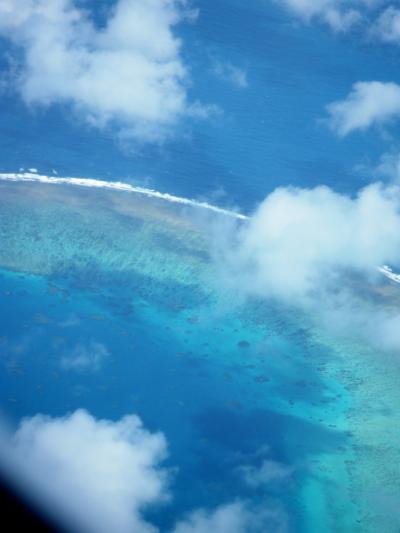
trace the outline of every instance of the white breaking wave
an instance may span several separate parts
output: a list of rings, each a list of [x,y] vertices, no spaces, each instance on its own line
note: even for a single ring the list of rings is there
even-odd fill
[[[0,173],[0,181],[27,182],[37,182],[49,184],[62,184],[82,187],[108,189],[113,190],[139,194],[152,198],[160,199],[169,202],[186,205],[196,208],[206,209],[227,216],[243,220],[250,219],[246,215],[230,210],[218,207],[208,203],[160,192],[155,190],[132,185],[121,182],[112,182],[101,180],[87,178],[59,177],[52,177],[35,173],[36,169],[29,169],[33,172],[7,173]],[[400,284],[400,274],[395,274],[389,266],[385,265],[377,268],[384,276],[392,281]]]
[[[186,205],[197,208],[206,209],[224,215],[244,220],[250,218],[240,213],[230,210],[218,207],[208,203],[164,193],[151,189],[135,186],[121,182],[112,182],[101,180],[87,178],[59,177],[52,177],[31,172],[23,172],[21,173],[0,173],[0,181],[28,182],[37,182],[49,184],[63,184],[83,187],[108,189],[144,195],[148,197],[155,198],[174,203]]]
[[[384,267],[378,267],[378,269],[384,276],[393,281],[397,283],[400,283],[400,274],[397,274],[393,272],[392,268],[386,265],[382,266]]]

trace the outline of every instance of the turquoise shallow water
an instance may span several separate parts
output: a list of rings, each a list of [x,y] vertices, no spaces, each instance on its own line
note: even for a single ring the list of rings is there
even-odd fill
[[[41,412],[58,416],[82,406],[98,417],[117,419],[128,413],[137,413],[149,429],[162,431],[168,440],[170,452],[167,464],[175,469],[173,479],[174,500],[169,506],[151,510],[151,520],[165,531],[186,511],[199,507],[210,508],[239,498],[277,509],[291,531],[378,531],[377,524],[383,524],[381,531],[398,531],[397,517],[370,495],[382,489],[382,480],[391,475],[388,498],[398,493],[399,475],[392,466],[399,456],[396,414],[388,407],[398,400],[395,374],[377,363],[365,347],[337,342],[316,329],[305,315],[260,301],[238,302],[235,294],[215,284],[216,273],[209,255],[215,219],[206,220],[193,211],[123,193],[38,184],[0,184],[0,310],[0,397],[3,410],[17,423],[20,418]],[[247,486],[241,473],[244,466],[259,468],[264,459],[286,466],[288,474],[257,487]],[[66,367],[63,360],[85,350],[99,352],[99,365],[92,372]],[[365,401],[372,393],[381,400],[378,407]],[[368,433],[364,419],[368,416],[376,431]]]

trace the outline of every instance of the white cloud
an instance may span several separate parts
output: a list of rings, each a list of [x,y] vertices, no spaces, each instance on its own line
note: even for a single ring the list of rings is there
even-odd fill
[[[152,433],[145,429],[137,415],[126,416],[117,421],[97,419],[84,410],[80,409],[71,414],[58,418],[41,415],[23,419],[15,432],[7,433],[4,429],[4,423],[0,424],[0,467],[26,495],[32,501],[68,530],[89,533],[108,533],[112,531],[120,533],[157,533],[159,529],[144,518],[144,511],[170,502],[172,495],[170,490],[171,472],[161,465],[167,454],[167,442],[162,433]],[[245,501],[238,500],[220,506],[212,510],[197,509],[175,525],[170,533],[264,533],[269,530],[278,533],[287,531],[287,516],[280,507],[263,506],[258,508]]]
[[[250,487],[255,488],[272,483],[277,482],[288,481],[293,473],[293,468],[279,462],[268,459],[264,459],[259,467],[257,467],[250,465],[245,465],[240,467],[239,471],[245,481]]]
[[[95,419],[83,409],[68,416],[56,418],[39,415],[23,420],[8,446],[9,458],[5,457],[5,445],[1,446],[2,458],[9,464],[11,459],[14,465],[13,474],[18,476],[23,487],[45,504],[48,511],[71,526],[72,530],[100,533],[114,531],[121,533],[151,533],[157,530],[142,519],[142,512],[149,505],[164,502],[168,496],[167,473],[159,464],[166,457],[167,447],[165,439],[161,433],[151,433],[144,429],[138,416],[127,416],[116,422]]]
[[[400,153],[396,152],[389,152],[382,155],[380,159],[379,163],[373,170],[374,174],[388,179],[395,183],[400,183]]]
[[[215,61],[212,70],[215,75],[219,78],[225,81],[230,83],[236,87],[243,89],[248,87],[247,75],[246,71],[227,62]]]
[[[340,0],[281,0],[281,4],[292,13],[308,23],[314,19],[317,19],[329,25],[335,31],[339,32],[346,31],[356,23],[360,21],[362,16],[360,11],[350,6],[354,4],[358,3]]]
[[[102,344],[91,340],[87,345],[83,344],[79,344],[69,353],[61,358],[60,364],[64,370],[85,371],[93,372],[99,370],[105,362],[110,356],[108,349]]]
[[[363,175],[372,180],[381,180],[388,184],[400,185],[400,155],[399,148],[395,143],[389,150],[389,151],[382,154],[377,162],[366,161],[355,166],[355,169],[359,175]]]
[[[392,43],[400,43],[400,9],[393,6],[389,6],[388,8],[383,11],[371,29],[371,34],[377,38],[385,42]]]
[[[312,293],[319,284],[336,283],[336,277],[344,270],[352,270],[369,276],[374,274],[376,266],[385,263],[400,263],[400,191],[399,187],[385,188],[379,184],[373,184],[360,191],[356,198],[341,195],[324,186],[311,189],[289,188],[278,188],[263,201],[249,221],[240,232],[237,245],[232,255],[231,268],[246,276],[246,286],[253,289],[256,294],[260,291],[273,295],[286,296],[290,299]]]
[[[239,501],[221,506],[211,512],[203,510],[198,510],[194,512],[184,521],[178,523],[173,533],[263,533],[283,533],[287,531],[287,519],[285,513],[281,510],[277,508],[273,510],[267,507],[260,509],[255,509],[243,502]]]
[[[365,294],[371,295],[378,285],[384,281],[377,269],[382,264],[400,265],[400,186],[385,187],[377,182],[362,190],[354,197],[338,194],[327,187],[321,186],[313,189],[279,188],[267,197],[237,235],[230,235],[230,240],[220,243],[217,258],[221,274],[221,281],[225,281],[239,294],[276,299],[288,305],[304,309],[319,325],[323,324],[338,333],[359,337],[387,349],[398,349],[400,345],[400,315],[395,308],[374,304],[372,299],[364,298]]]
[[[386,0],[272,0],[284,7],[290,13],[306,23],[317,21],[327,25],[336,33],[347,32],[356,26],[365,27],[370,25],[376,15],[376,9]]]
[[[249,519],[248,513],[244,506],[241,502],[234,503],[222,506],[213,512],[209,513],[203,510],[196,511],[190,515],[186,521],[178,523],[173,533],[206,533],[210,532],[217,533],[244,533],[248,525]]]
[[[186,18],[194,16],[194,12],[188,10],[186,0],[118,0],[110,11],[104,28],[97,27],[86,9],[76,7],[73,0],[3,0],[0,4],[0,34],[14,42],[23,52],[23,58],[16,84],[26,104],[37,104],[45,106],[60,103],[71,105],[76,112],[89,123],[98,127],[115,127],[123,137],[143,141],[160,142],[171,133],[171,129],[183,116],[207,114],[207,109],[198,104],[189,104],[187,96],[188,73],[181,56],[181,42],[173,33],[174,27]]]
[[[332,103],[326,107],[330,115],[330,125],[339,135],[344,136],[356,130],[364,130],[371,126],[375,125],[384,124],[400,117],[400,85],[390,82],[368,81],[370,82],[358,82],[354,84],[352,90],[345,100]]]

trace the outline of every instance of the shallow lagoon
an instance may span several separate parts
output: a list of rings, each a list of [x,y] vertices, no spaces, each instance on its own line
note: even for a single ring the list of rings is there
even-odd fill
[[[217,275],[210,257],[213,229],[218,222],[193,210],[124,193],[39,184],[0,184],[0,298],[1,400],[5,413],[15,421],[38,412],[59,416],[82,406],[98,417],[117,419],[128,413],[138,413],[147,428],[164,432],[171,450],[167,463],[173,470],[173,501],[161,509],[151,509],[152,521],[167,531],[177,517],[196,507],[211,507],[240,498],[277,509],[277,525],[287,520],[290,531],[398,531],[399,458],[398,373],[394,364],[354,341],[335,340],[316,328],[307,316],[263,302],[238,302],[235,294],[215,283]],[[264,459],[284,465],[288,474],[253,488],[244,482],[243,467],[259,467]],[[98,350],[98,366],[90,371],[70,361]]]

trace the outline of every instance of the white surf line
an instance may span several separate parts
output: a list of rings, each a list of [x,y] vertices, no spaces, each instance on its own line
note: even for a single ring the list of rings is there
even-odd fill
[[[83,187],[108,189],[139,194],[149,197],[180,204],[187,205],[192,207],[204,209],[235,218],[245,220],[249,217],[240,213],[230,210],[218,207],[208,203],[164,193],[151,189],[135,186],[121,182],[112,182],[88,178],[76,178],[70,177],[66,178],[58,177],[52,177],[29,172],[21,173],[0,173],[0,181],[27,182],[37,182],[49,184],[63,184]]]
[[[398,274],[394,273],[392,269],[389,266],[385,265],[382,267],[378,267],[378,269],[384,276],[393,281],[397,283],[400,283],[400,274]]]

